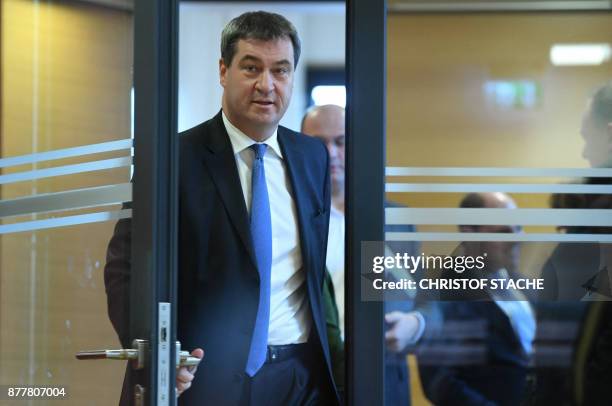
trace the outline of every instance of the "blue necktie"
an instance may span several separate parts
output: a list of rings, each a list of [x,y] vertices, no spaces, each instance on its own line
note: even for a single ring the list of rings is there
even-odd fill
[[[260,280],[260,289],[258,309],[246,368],[246,372],[250,377],[254,376],[264,363],[266,359],[270,310],[270,287],[272,256],[272,236],[271,217],[268,193],[265,176],[264,163],[264,156],[267,148],[267,144],[253,144],[250,148],[254,150],[255,156],[252,169],[252,190],[250,228]]]

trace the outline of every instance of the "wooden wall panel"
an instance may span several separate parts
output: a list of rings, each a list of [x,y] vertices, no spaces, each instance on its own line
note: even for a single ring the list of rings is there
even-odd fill
[[[130,138],[130,97],[132,85],[132,15],[128,12],[73,2],[56,1],[36,2],[24,0],[2,0],[1,41],[2,54],[1,89],[2,110],[0,140],[3,157],[14,156],[108,141]],[[125,369],[124,362],[101,361],[93,362],[78,361],[73,357],[78,350],[119,347],[117,338],[107,317],[103,275],[106,247],[115,222],[109,222],[0,236],[0,248],[5,254],[0,261],[0,383],[9,384],[69,385],[70,397],[65,405],[108,405],[117,403]],[[2,199],[129,181],[129,169],[124,169],[59,177],[7,185],[2,190]],[[12,168],[7,173],[110,157],[118,154],[105,154],[91,158],[75,158]]]
[[[579,133],[582,116],[588,97],[600,85],[612,79],[612,61],[599,66],[555,67],[549,61],[549,48],[554,43],[610,42],[612,35],[612,15],[600,13],[525,13],[487,14],[395,14],[388,18],[387,79],[387,166],[564,167],[589,167],[581,155],[583,143]],[[483,88],[488,80],[531,80],[541,89],[541,97],[533,108],[502,109],[494,106],[487,100]],[[412,207],[456,207],[464,194],[390,193],[387,198]],[[536,276],[555,244],[527,244],[522,248],[521,268],[527,275]],[[544,194],[514,195],[519,207],[547,207],[549,196]],[[428,404],[420,387],[417,368],[411,363],[411,387],[414,406]],[[451,253],[456,243],[422,243],[424,252]],[[455,226],[446,228],[421,226],[418,231],[456,231]],[[423,182],[457,182],[457,179],[421,178]],[[524,182],[524,179],[493,179],[486,182]],[[544,227],[531,231],[554,232],[553,228]],[[465,182],[483,181],[480,179],[461,179]],[[396,178],[388,178],[394,182],[401,181]]]
[[[555,43],[609,42],[612,37],[612,16],[605,13],[511,13],[497,14],[391,15],[388,22],[387,166],[478,166],[523,167],[588,167],[581,155],[583,143],[579,133],[581,119],[588,97],[599,86],[612,78],[612,61],[599,66],[569,67],[554,67],[549,61],[549,47]],[[529,80],[535,82],[541,91],[540,99],[534,108],[501,109],[494,106],[486,99],[483,87],[489,80]],[[456,207],[461,195],[434,196],[425,194],[392,195],[392,198],[417,207]],[[517,196],[520,207],[542,207],[548,205],[548,196],[544,195]]]

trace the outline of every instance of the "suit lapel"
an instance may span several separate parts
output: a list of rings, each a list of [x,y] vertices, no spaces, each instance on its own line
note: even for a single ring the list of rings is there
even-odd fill
[[[300,240],[300,246],[305,269],[306,271],[312,268],[310,252],[310,231],[309,227],[313,210],[307,194],[308,188],[304,177],[307,172],[303,154],[296,147],[295,143],[290,139],[290,135],[286,133],[282,127],[278,127],[278,141],[284,157],[284,162],[286,166],[289,176],[293,194],[295,201],[298,218],[298,225]]]
[[[291,185],[297,212],[300,244],[309,300],[315,328],[318,334],[326,361],[329,373],[331,374],[330,365],[330,358],[325,327],[325,318],[321,301],[321,293],[324,275],[317,268],[316,256],[321,253],[316,250],[316,229],[313,224],[315,214],[322,214],[323,208],[319,206],[316,191],[313,187],[308,176],[311,163],[306,161],[312,156],[304,154],[296,144],[289,132],[279,126],[278,135],[279,144],[283,154]]]
[[[256,263],[250,232],[249,220],[239,176],[233,151],[229,137],[222,121],[221,111],[212,119],[210,135],[206,138],[207,148],[203,162],[210,172],[212,180],[216,187],[232,222],[238,233],[255,267]]]

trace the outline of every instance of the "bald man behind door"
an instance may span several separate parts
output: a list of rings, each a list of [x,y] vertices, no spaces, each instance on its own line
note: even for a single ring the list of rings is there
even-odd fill
[[[311,108],[303,118],[301,132],[320,139],[326,145],[329,155],[332,194],[326,264],[332,278],[339,310],[340,324],[343,338],[345,333],[344,318],[344,271],[345,201],[345,109],[336,105],[322,105]],[[413,310],[414,302],[407,299],[385,303],[385,319],[389,328],[385,335],[387,347],[385,390],[385,404],[389,405],[410,404],[410,397],[408,388],[408,371],[405,359],[406,351],[422,337],[425,329],[425,318],[421,312]],[[407,226],[405,231],[414,231],[414,226]],[[393,203],[385,202],[385,206],[393,206]],[[416,247],[411,245],[410,250],[417,251]]]

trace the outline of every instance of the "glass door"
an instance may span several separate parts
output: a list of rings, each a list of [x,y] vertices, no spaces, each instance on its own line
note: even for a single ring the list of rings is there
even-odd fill
[[[13,404],[17,399],[28,405],[61,398],[71,405],[145,404],[173,404],[175,355],[173,315],[173,242],[172,189],[175,124],[172,71],[173,40],[161,45],[155,38],[173,38],[174,1],[162,9],[158,2],[106,1],[41,1],[7,0],[1,2],[0,137],[0,404]]]
[[[610,2],[516,1],[447,1],[391,0],[387,2],[348,2],[347,14],[347,264],[362,271],[347,279],[348,312],[347,397],[349,404],[469,404],[490,402],[504,404],[590,404],[602,401],[606,386],[592,366],[610,361],[601,351],[609,331],[610,269],[610,115]],[[467,257],[484,257],[486,283],[495,278],[503,293],[485,287],[446,289],[442,281],[474,278],[478,273],[466,271],[459,262]],[[403,267],[404,256],[424,262],[409,272]],[[445,272],[439,260],[446,258],[451,265]],[[381,272],[392,279],[383,289]],[[422,291],[433,285],[434,296]],[[447,290],[442,302],[439,289]]]
[[[612,71],[610,60],[611,17],[608,2],[444,2],[390,1],[387,29],[386,198],[398,204],[385,210],[386,240],[394,241],[403,253],[419,257],[427,263],[416,270],[413,280],[418,282],[413,310],[425,313],[418,299],[434,289],[439,294],[428,301],[440,317],[426,317],[426,332],[416,346],[407,352],[413,404],[475,403],[528,404],[586,404],[603,400],[589,393],[591,382],[578,376],[592,373],[586,360],[580,361],[581,341],[587,339],[591,360],[598,340],[590,339],[585,321],[596,309],[592,301],[609,301],[610,206],[610,98]],[[444,285],[465,280],[470,286]],[[413,254],[408,247],[415,242],[420,248]],[[402,231],[391,227],[412,227]]]

